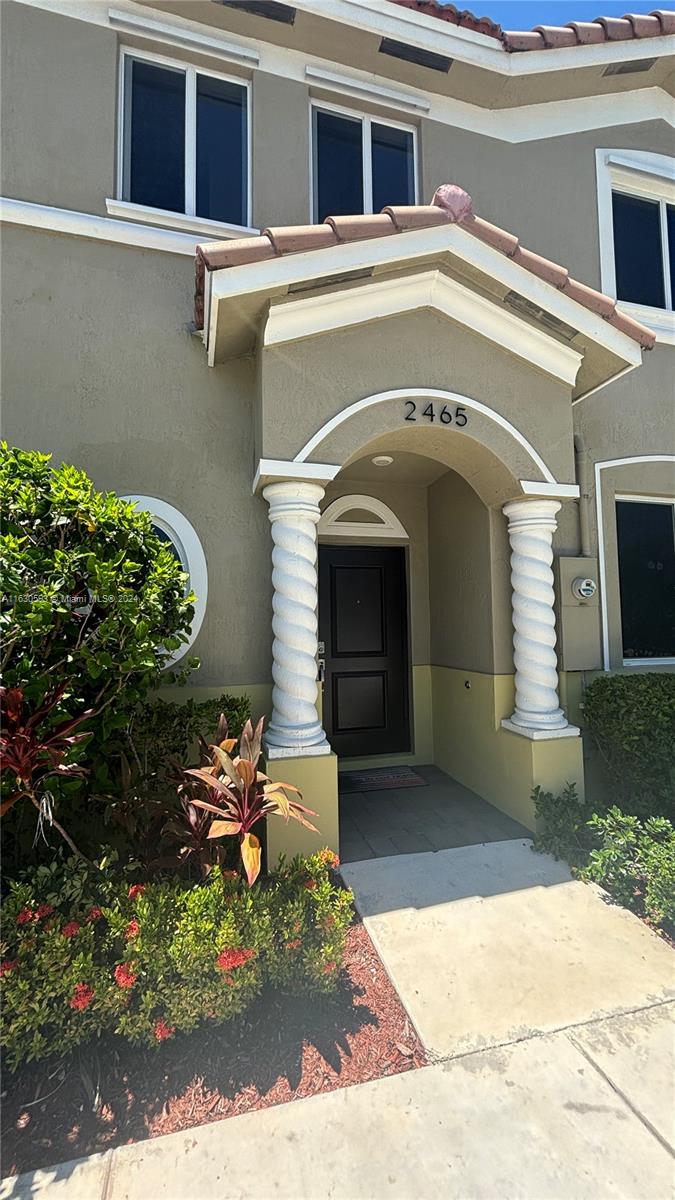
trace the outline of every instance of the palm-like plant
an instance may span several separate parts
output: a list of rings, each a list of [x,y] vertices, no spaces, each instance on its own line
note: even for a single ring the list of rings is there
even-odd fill
[[[213,819],[208,834],[209,839],[229,836],[238,837],[242,861],[249,885],[253,885],[259,874],[261,865],[261,844],[253,829],[260,820],[273,814],[283,817],[286,822],[292,818],[313,832],[318,832],[307,818],[317,814],[290,796],[302,797],[300,791],[291,784],[274,781],[257,769],[261,753],[264,718],[260,719],[254,731],[250,720],[246,722],[239,741],[239,753],[232,758],[238,740],[228,737],[227,722],[221,713],[215,745],[209,746],[201,739],[203,766],[184,770],[183,774],[192,784],[191,803],[211,814]]]

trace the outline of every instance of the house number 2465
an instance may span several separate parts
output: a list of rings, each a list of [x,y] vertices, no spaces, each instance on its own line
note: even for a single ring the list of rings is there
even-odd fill
[[[438,412],[432,401],[418,414],[417,404],[411,400],[405,402],[406,411],[405,420],[415,422],[422,417],[433,423],[437,419],[443,424],[448,425],[453,423],[458,427],[466,426],[468,420],[465,407],[458,406],[452,411],[445,404]]]

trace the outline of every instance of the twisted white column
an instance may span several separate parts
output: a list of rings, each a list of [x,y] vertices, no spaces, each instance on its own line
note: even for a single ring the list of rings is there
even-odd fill
[[[561,506],[558,500],[529,499],[507,502],[503,510],[509,521],[508,529],[511,548],[511,568],[515,677],[515,711],[506,724],[529,734],[568,730],[577,734],[577,730],[570,727],[559,705],[552,562],[553,558],[552,539],[556,526],[555,517]]]
[[[265,741],[275,756],[325,754],[331,752],[316,709],[317,694],[317,526],[320,516],[319,503],[325,491],[320,485],[298,481],[286,481],[271,484],[264,488],[263,495],[268,502],[273,542],[273,680],[273,710]]]

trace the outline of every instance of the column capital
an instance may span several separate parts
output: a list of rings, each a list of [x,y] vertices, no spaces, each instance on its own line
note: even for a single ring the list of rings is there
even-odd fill
[[[533,497],[519,499],[510,501],[505,504],[502,511],[509,521],[509,529],[532,527],[546,528],[550,526],[552,533],[556,527],[556,516],[562,506],[560,500]]]
[[[269,519],[273,522],[279,519],[297,517],[317,523],[320,518],[320,510],[319,505],[325,494],[325,488],[320,484],[299,480],[285,480],[269,484],[263,488],[263,495],[269,506]]]

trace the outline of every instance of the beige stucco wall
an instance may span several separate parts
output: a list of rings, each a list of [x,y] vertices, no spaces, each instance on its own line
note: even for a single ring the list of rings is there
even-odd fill
[[[251,493],[253,470],[253,364],[249,359],[209,370],[201,341],[190,333],[192,274],[191,259],[8,227],[4,229],[2,394],[4,437],[20,446],[48,451],[87,470],[99,488],[158,497],[177,507],[190,520],[203,544],[209,569],[209,597],[205,620],[192,652],[203,658],[204,667],[193,683],[234,686],[268,682],[271,668],[271,542],[265,502]]]
[[[288,345],[266,347],[260,352],[263,398],[261,458],[292,459],[325,422],[354,401],[392,389],[438,388],[470,396],[503,415],[542,453],[558,481],[573,480],[572,421],[568,390],[563,384],[482,338],[431,311],[418,311],[316,336]],[[467,444],[474,441],[507,464],[514,478],[538,478],[531,458],[513,436],[488,417],[470,410],[465,430],[427,425],[421,417],[416,424],[406,423],[404,401],[394,399],[363,411],[337,427],[310,456],[310,461],[344,462],[377,435],[405,429],[407,449],[437,456],[429,450],[429,432],[442,441],[439,457],[465,474],[486,466],[485,455],[475,461]]]

